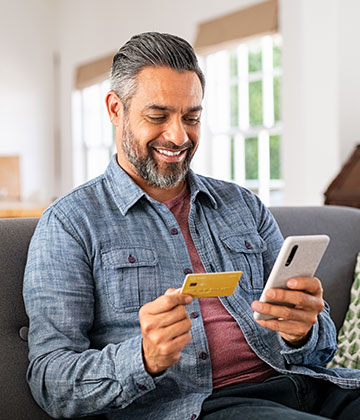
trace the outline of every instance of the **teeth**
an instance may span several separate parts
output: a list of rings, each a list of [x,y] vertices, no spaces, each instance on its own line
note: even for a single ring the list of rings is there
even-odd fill
[[[172,152],[171,152],[167,150],[161,150],[157,149],[158,152],[165,155],[170,156],[178,156],[181,152],[182,151]]]

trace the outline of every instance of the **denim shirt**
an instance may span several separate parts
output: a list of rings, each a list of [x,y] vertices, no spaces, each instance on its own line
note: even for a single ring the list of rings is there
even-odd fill
[[[53,417],[70,417],[105,413],[109,419],[195,419],[199,415],[204,399],[212,393],[211,360],[198,300],[187,306],[187,311],[200,316],[192,317],[192,341],[183,351],[180,361],[160,375],[152,378],[144,368],[138,312],[141,306],[163,294],[167,289],[180,287],[191,264],[184,239],[175,218],[165,205],[149,197],[118,165],[115,156],[103,175],[83,185],[57,201],[45,211],[38,224],[30,245],[24,281],[24,298],[30,322],[28,381],[35,399]],[[269,210],[249,191],[234,184],[199,176],[190,171],[187,180],[191,194],[189,226],[194,243],[207,272],[241,270],[243,275],[232,296],[220,298],[223,305],[238,323],[248,343],[257,355],[280,373],[298,373],[330,380],[344,387],[360,387],[360,374],[351,370],[322,368],[332,357],[336,348],[336,333],[327,308],[319,315],[308,342],[302,348],[292,348],[276,333],[255,324],[250,304],[254,299],[258,299],[282,243],[281,234]]]

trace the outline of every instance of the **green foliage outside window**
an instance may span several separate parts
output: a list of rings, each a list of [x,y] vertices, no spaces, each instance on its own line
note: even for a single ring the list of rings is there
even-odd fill
[[[235,180],[235,141],[233,137],[230,140],[230,178],[231,180]]]
[[[229,62],[230,77],[231,81],[230,88],[230,121],[231,127],[238,127],[239,123],[239,107],[238,64],[237,51],[233,49],[230,53]],[[248,82],[249,94],[249,120],[250,126],[258,126],[263,124],[263,96],[262,79]],[[257,180],[259,175],[258,170],[258,137],[245,138],[245,178],[248,180]],[[281,138],[278,134],[269,138],[270,168],[270,180],[281,180],[281,157],[280,150]],[[249,73],[262,72],[262,52],[260,46],[256,44],[249,47],[248,60],[248,69]],[[273,76],[274,106],[274,118],[275,122],[281,121],[280,108],[280,100],[281,80],[281,76]],[[230,171],[231,179],[235,180],[235,139],[233,136],[230,141]],[[273,45],[273,68],[281,68],[281,47],[278,45]]]
[[[273,50],[273,67],[275,68],[279,68],[281,65],[281,51],[280,46],[276,45],[274,45]]]
[[[261,49],[254,49],[252,50],[250,49],[248,57],[248,63],[249,73],[261,71],[262,69],[262,56]]]
[[[232,50],[230,53],[230,77],[236,77],[238,74],[237,55],[236,50]]]
[[[245,175],[246,179],[250,180],[254,180],[258,179],[258,140],[256,136],[252,138],[245,138]]]
[[[262,81],[258,81],[249,83],[249,111],[250,125],[255,126],[253,125],[258,125],[262,124],[263,120],[262,97]]]
[[[234,127],[238,126],[238,85],[236,84],[237,85],[232,85],[230,88],[230,123],[232,127]]]
[[[270,136],[269,143],[270,141],[270,179],[281,179],[281,165],[280,144],[280,136],[278,135],[276,136]]]
[[[280,112],[280,97],[281,81],[280,77],[275,77],[273,78],[274,100],[274,116],[275,122],[281,121],[279,120],[281,119]]]

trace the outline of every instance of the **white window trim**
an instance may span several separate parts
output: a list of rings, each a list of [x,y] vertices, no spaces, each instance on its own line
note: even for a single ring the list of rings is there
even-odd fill
[[[201,142],[207,144],[199,149],[200,155],[195,162],[194,169],[200,168],[205,169],[204,174],[229,181],[233,181],[250,189],[256,189],[259,196],[265,204],[270,205],[270,194],[272,190],[282,190],[284,186],[283,180],[270,180],[270,150],[269,146],[270,136],[282,135],[282,122],[274,122],[274,103],[273,78],[281,76],[281,69],[273,68],[273,36],[262,36],[261,40],[262,58],[262,72],[248,73],[248,43],[241,43],[236,50],[238,61],[238,76],[230,80],[229,61],[229,50],[222,51],[203,57],[201,61],[207,80],[207,89],[205,97],[205,105],[206,113],[203,119],[205,126],[206,139]],[[263,104],[263,124],[258,126],[250,126],[249,115],[249,83],[262,80]],[[258,180],[245,180],[245,138],[258,137]],[[230,127],[230,85],[235,83],[238,85],[238,100],[239,104],[238,127]],[[231,179],[230,144],[234,138],[234,179]],[[210,156],[210,164],[204,165],[205,156]]]

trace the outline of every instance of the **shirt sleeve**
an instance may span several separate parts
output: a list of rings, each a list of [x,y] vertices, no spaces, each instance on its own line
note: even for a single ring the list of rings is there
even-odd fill
[[[329,306],[325,301],[325,308],[318,316],[317,321],[312,328],[309,338],[303,346],[298,348],[295,348],[288,344],[287,344],[278,333],[278,338],[281,349],[281,353],[288,365],[315,366],[324,366],[331,361],[337,349],[336,338],[336,328],[330,316]]]
[[[70,417],[96,414],[126,407],[141,396],[155,388],[155,381],[146,371],[143,363],[141,334],[119,343],[109,344],[101,349],[93,349],[90,345],[89,333],[92,327],[94,318],[94,285],[91,262],[83,244],[70,223],[65,223],[66,219],[63,214],[50,209],[45,212],[36,229],[30,245],[25,273],[23,294],[27,313],[30,321],[29,332],[29,364],[27,379],[35,399],[42,408],[54,417]]]

